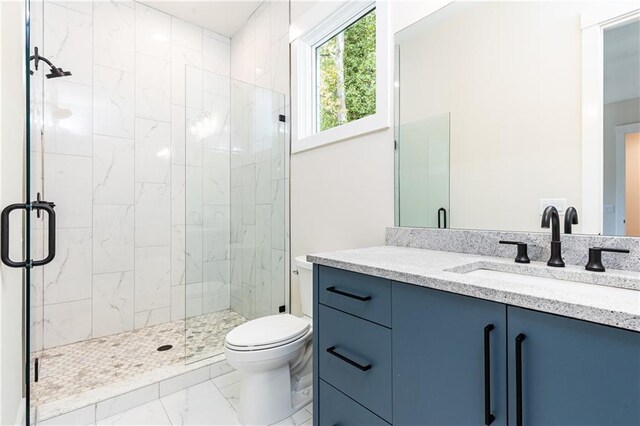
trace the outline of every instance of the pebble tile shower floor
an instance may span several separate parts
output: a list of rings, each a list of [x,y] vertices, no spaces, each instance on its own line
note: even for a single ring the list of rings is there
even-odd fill
[[[198,361],[223,352],[225,336],[230,330],[246,321],[244,317],[229,310],[214,313],[158,325],[132,331],[48,349],[33,355],[39,357],[40,372],[38,383],[32,383],[32,405],[37,406],[102,387],[120,381],[132,380],[137,376],[165,367]],[[172,349],[165,351],[157,351],[158,347],[166,344],[174,345]]]

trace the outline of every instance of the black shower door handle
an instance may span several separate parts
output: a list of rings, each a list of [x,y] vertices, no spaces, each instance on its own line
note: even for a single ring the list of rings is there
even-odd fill
[[[48,250],[47,257],[41,260],[37,260],[33,261],[32,266],[42,266],[48,264],[55,258],[56,252],[56,215],[53,204],[45,201],[40,202],[35,202],[32,204],[32,208],[39,211],[41,210],[47,212],[48,216]]]
[[[20,268],[27,266],[27,261],[19,261],[17,262],[10,259],[10,220],[10,213],[16,210],[27,210],[27,205],[23,203],[19,203],[17,204],[12,204],[3,209],[0,218],[0,230],[1,234],[0,239],[0,257],[2,262],[9,267]]]
[[[440,229],[442,228],[446,229],[447,227],[447,213],[446,208],[442,207],[438,209],[438,228]],[[443,219],[443,224],[442,221],[442,217]],[[445,224],[444,225],[444,226],[441,225]]]
[[[20,203],[12,204],[3,209],[0,218],[0,259],[5,265],[15,268],[21,268],[29,266],[29,261],[14,261],[10,259],[10,213],[16,210],[26,210],[30,208],[36,210],[41,210],[47,212],[48,216],[48,255],[43,259],[31,262],[31,266],[40,266],[48,264],[55,258],[56,238],[56,215],[52,203],[38,201],[31,204],[30,206],[24,203]]]

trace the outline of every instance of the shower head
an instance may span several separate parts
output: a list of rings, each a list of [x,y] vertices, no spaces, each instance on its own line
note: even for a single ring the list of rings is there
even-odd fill
[[[34,47],[34,54],[29,59],[34,61],[34,65],[36,70],[38,70],[39,62],[42,61],[49,65],[50,69],[50,73],[45,75],[48,79],[69,76],[73,75],[70,71],[65,71],[61,68],[59,68],[52,64],[46,57],[40,56],[38,51],[38,47]],[[32,75],[35,73],[31,70],[30,73]]]
[[[50,74],[45,74],[48,79],[61,77],[70,76],[73,74],[69,71],[65,71],[61,68],[51,67]]]

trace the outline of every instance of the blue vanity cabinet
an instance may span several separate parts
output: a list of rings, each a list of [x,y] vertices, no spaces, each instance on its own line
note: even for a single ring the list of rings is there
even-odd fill
[[[640,333],[451,293],[322,266],[314,265],[314,426],[329,425],[354,426],[384,424],[416,426],[444,425],[541,426],[608,425],[640,426]]]
[[[322,408],[321,415],[315,417],[321,417],[321,424],[331,426],[335,425],[348,426],[388,426],[388,423],[351,399],[347,396],[324,381],[320,380],[319,387],[320,391],[319,396],[319,403]]]
[[[313,337],[314,363],[314,425],[339,425],[343,426],[388,425],[392,420],[392,404],[391,305],[391,284],[389,280],[327,267],[314,265],[314,333]]]
[[[322,379],[360,404],[386,420],[391,422],[392,402],[392,381],[391,330],[354,316],[321,305],[319,311],[321,327],[318,331],[319,355],[319,372]]]
[[[640,425],[640,333],[610,327],[564,317],[508,306],[508,327],[509,425]]]
[[[506,375],[506,352],[505,341],[507,332],[506,305],[406,284],[394,283],[392,290],[392,318],[393,328],[392,343],[393,365],[393,423],[399,425],[485,425],[485,415],[494,415],[491,425],[503,425],[507,424]]]

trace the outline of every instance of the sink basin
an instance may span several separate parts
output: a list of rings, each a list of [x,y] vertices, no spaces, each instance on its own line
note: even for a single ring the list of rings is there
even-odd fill
[[[484,288],[517,293],[523,297],[531,296],[551,300],[559,300],[577,305],[587,303],[593,306],[597,306],[606,311],[637,312],[640,305],[640,272],[618,271],[602,273],[588,272],[577,267],[551,268],[542,263],[520,264],[495,261],[478,261],[446,270],[446,272],[454,272],[471,278]]]
[[[562,281],[555,278],[548,278],[531,275],[520,273],[510,272],[488,269],[478,268],[465,273],[465,275],[481,277],[491,279],[496,279],[502,281],[516,282],[525,285],[548,286],[558,287],[558,281]]]
[[[632,290],[640,290],[640,273],[627,271],[609,271],[605,273],[591,272],[577,267],[557,268],[552,268],[542,264],[521,264],[492,261],[479,261],[453,268],[446,271],[500,281],[539,286],[556,286],[569,282],[620,288]]]

